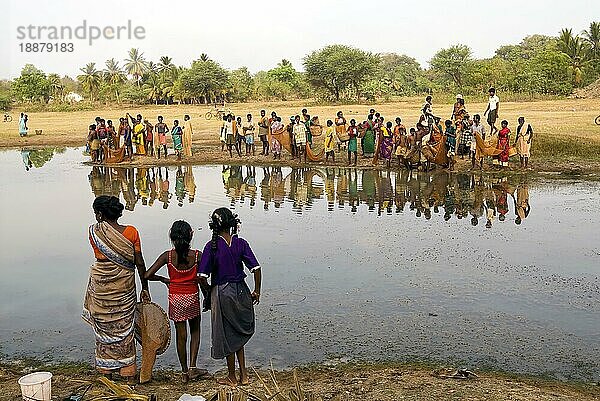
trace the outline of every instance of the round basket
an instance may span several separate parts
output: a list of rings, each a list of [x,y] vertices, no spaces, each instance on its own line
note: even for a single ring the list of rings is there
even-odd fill
[[[149,339],[161,345],[155,354],[159,355],[163,354],[170,345],[171,335],[171,329],[168,317],[165,311],[157,304],[153,302],[139,302],[136,304],[135,323],[135,337],[138,343],[142,344],[142,332],[146,333]]]

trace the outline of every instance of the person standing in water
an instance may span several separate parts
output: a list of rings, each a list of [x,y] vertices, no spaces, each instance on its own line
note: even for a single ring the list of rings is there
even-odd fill
[[[211,356],[215,359],[227,359],[228,376],[217,379],[217,383],[233,387],[249,384],[249,376],[246,368],[244,347],[255,332],[255,318],[254,305],[258,305],[260,301],[262,276],[260,266],[248,242],[237,235],[240,219],[227,208],[219,208],[212,213],[209,226],[213,233],[212,240],[206,243],[198,268],[200,283],[204,290],[211,292],[211,321],[212,339]],[[245,281],[244,265],[254,276],[254,289],[251,293]],[[235,359],[239,363],[239,380],[236,374]],[[210,276],[211,284],[207,283]]]
[[[151,281],[159,281],[165,284],[168,289],[169,317],[175,323],[177,352],[182,371],[182,381],[186,383],[208,373],[206,369],[197,369],[197,358],[200,345],[201,319],[201,312],[199,290],[197,279],[197,268],[200,255],[200,251],[191,249],[191,243],[193,236],[193,231],[189,223],[180,220],[174,222],[168,234],[174,248],[162,253],[145,274],[145,278]],[[190,342],[189,367],[187,357],[187,326],[189,326]],[[167,266],[168,277],[155,275],[165,265]]]

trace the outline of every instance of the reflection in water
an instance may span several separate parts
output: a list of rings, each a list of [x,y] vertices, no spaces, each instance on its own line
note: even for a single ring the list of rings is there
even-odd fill
[[[255,207],[258,199],[265,210],[278,209],[288,202],[297,214],[311,209],[317,200],[325,200],[330,212],[336,207],[356,213],[363,204],[369,212],[375,212],[379,215],[409,212],[419,218],[430,219],[435,215],[440,215],[447,221],[453,218],[469,220],[474,227],[481,222],[490,229],[496,220],[503,221],[508,217],[512,206],[515,224],[520,224],[530,214],[529,191],[526,177],[496,178],[467,174],[450,174],[446,172],[428,173],[402,170],[398,172],[339,168],[292,168],[243,166],[222,166],[221,173],[224,190],[232,206],[249,202],[250,207]],[[178,206],[182,207],[186,201],[193,204],[196,193],[196,185],[192,166],[172,168],[117,168],[94,166],[89,176],[91,188],[95,196],[106,194],[122,196],[127,209],[133,210],[139,200],[143,206],[153,206],[156,199],[167,209],[173,197],[171,182],[174,178],[174,195]]]
[[[52,159],[52,157],[56,154],[64,153],[66,149],[65,147],[53,147],[55,148],[34,149],[22,148],[21,151],[22,160],[25,168],[28,172],[32,167],[38,168],[42,167],[45,163]]]

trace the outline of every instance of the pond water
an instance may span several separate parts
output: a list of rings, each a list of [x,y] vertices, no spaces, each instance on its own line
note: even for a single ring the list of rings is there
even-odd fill
[[[194,246],[200,248],[211,237],[207,225],[209,212],[223,205],[233,207],[243,221],[241,235],[250,241],[264,269],[263,300],[257,308],[257,331],[246,350],[252,365],[283,367],[311,362],[424,360],[445,362],[470,368],[486,367],[522,373],[547,374],[560,379],[600,380],[600,212],[600,184],[596,182],[534,179],[523,176],[503,178],[465,174],[388,172],[325,168],[300,170],[239,166],[194,166],[128,169],[93,168],[81,164],[81,149],[53,149],[33,152],[0,151],[1,184],[0,239],[0,352],[6,360],[26,356],[46,361],[93,361],[93,332],[79,319],[92,256],[86,228],[95,220],[90,206],[96,194],[117,194],[128,207],[120,222],[136,226],[140,232],[144,256],[148,265],[169,246],[168,230],[174,219],[187,219],[196,228]],[[209,315],[203,314],[200,364],[214,369],[224,367],[224,362],[209,359]],[[151,284],[152,299],[166,307],[166,289],[160,284]],[[157,364],[178,367],[173,343]]]

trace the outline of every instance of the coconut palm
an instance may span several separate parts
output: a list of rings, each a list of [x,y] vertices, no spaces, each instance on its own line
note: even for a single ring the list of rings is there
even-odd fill
[[[169,73],[175,69],[176,69],[176,67],[173,63],[171,57],[165,56],[161,56],[159,60],[158,67],[158,72],[161,73]]]
[[[92,101],[95,100],[94,96],[97,92],[101,82],[101,73],[96,68],[95,63],[89,63],[84,67],[79,70],[83,73],[77,76],[77,78],[81,84],[84,90],[89,94]]]
[[[208,55],[206,53],[202,53],[200,57],[200,60],[203,61],[208,61],[209,59]]]
[[[64,85],[63,85],[59,75],[54,73],[48,75],[48,81],[50,85],[50,88],[51,94],[54,98],[59,100],[62,101],[64,97]]]
[[[133,48],[129,50],[129,58],[125,59],[125,64],[124,66],[126,71],[129,75],[133,76],[139,87],[141,79],[144,74],[148,69],[148,64],[145,59],[142,53],[137,49]]]
[[[107,60],[105,64],[107,68],[103,71],[104,79],[108,84],[114,88],[114,90],[117,102],[120,102],[119,96],[120,98],[119,90],[120,86],[126,81],[126,76],[124,72],[119,65],[113,58]]]
[[[569,64],[573,77],[573,82],[575,86],[580,86],[583,81],[583,73],[586,62],[586,43],[578,36],[573,36],[571,29],[563,29],[558,38],[558,49],[569,58]]]
[[[148,100],[153,101],[157,104],[159,100],[163,95],[163,91],[160,78],[158,74],[154,73],[149,73],[146,77],[146,79],[142,87],[143,90],[146,95]]]
[[[592,22],[588,30],[583,30],[582,34],[584,41],[588,44],[589,48],[589,54],[591,59],[596,60],[600,59],[600,22]]]

